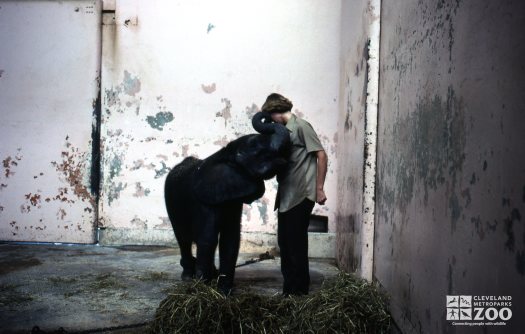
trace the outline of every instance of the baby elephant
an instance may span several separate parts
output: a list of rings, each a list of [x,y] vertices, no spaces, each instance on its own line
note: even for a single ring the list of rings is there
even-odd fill
[[[289,131],[283,125],[271,122],[270,114],[259,111],[252,119],[252,125],[259,134],[251,134],[240,137],[204,160],[191,157],[186,158],[172,169],[167,176],[165,184],[165,199],[167,210],[181,252],[182,280],[196,278],[209,281],[217,276],[214,260],[215,250],[219,244],[219,272],[218,287],[226,296],[231,292],[239,249],[242,208],[244,202],[248,204],[264,195],[264,181],[273,177],[286,167],[291,145]],[[192,256],[191,246],[194,241],[197,246],[196,258]]]

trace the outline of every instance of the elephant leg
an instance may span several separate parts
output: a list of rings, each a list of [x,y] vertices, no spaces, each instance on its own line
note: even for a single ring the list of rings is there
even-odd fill
[[[220,261],[218,287],[225,295],[229,295],[233,287],[235,268],[238,256],[240,243],[241,222],[242,208],[242,202],[235,202],[226,204],[221,211],[221,216],[219,228],[220,239],[219,240],[219,255]]]
[[[181,277],[183,281],[189,281],[195,277],[196,264],[196,260],[192,253],[192,235],[191,226],[187,223],[192,221],[190,219],[185,223],[188,225],[179,225],[175,230],[175,234],[179,247],[181,253],[181,257],[180,264],[182,266],[183,270]]]
[[[166,192],[166,203],[168,215],[172,225],[181,255],[180,265],[182,266],[183,270],[181,277],[183,281],[188,281],[194,278],[195,274],[195,259],[192,255],[192,250],[191,250],[193,239],[194,241],[192,230],[192,213],[189,205],[185,202],[181,203],[177,202],[173,189],[169,188]]]
[[[168,216],[169,216],[181,254],[180,266],[181,265],[183,269],[181,277],[183,281],[187,281],[193,279],[195,275],[195,259],[192,255],[191,245],[194,240],[192,230],[192,212],[187,203],[180,203],[170,197],[166,196]],[[170,191],[165,193],[171,195]]]
[[[196,239],[197,247],[196,270],[196,277],[207,282],[214,278],[216,269],[214,263],[215,253],[218,242],[220,210],[216,207],[201,205],[197,211],[196,224],[197,222],[197,234]]]

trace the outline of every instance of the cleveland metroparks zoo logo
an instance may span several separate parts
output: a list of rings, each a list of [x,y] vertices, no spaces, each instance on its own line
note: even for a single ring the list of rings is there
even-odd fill
[[[512,311],[510,307],[512,306],[512,296],[483,296],[461,295],[446,295],[446,319],[452,322],[453,325],[466,325],[470,326],[483,325],[505,325],[505,321],[509,320],[512,316]]]

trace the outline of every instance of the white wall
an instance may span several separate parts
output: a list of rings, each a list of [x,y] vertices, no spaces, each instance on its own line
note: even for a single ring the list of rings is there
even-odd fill
[[[329,217],[329,230],[335,232],[335,211],[337,204],[336,146],[339,97],[339,63],[340,1],[334,1],[191,1],[158,1],[116,1],[115,19],[111,14],[105,14],[103,32],[103,80],[102,134],[103,180],[100,209],[101,221],[104,227],[103,242],[110,243],[140,242],[147,243],[165,243],[174,239],[164,206],[163,183],[169,168],[191,155],[204,158],[239,136],[255,132],[251,127],[251,118],[271,92],[278,92],[290,98],[294,104],[293,111],[310,122],[318,133],[330,159],[326,184],[327,206],[316,206],[313,213]],[[273,210],[276,182],[272,180],[266,183],[267,190],[263,198],[243,208],[243,232],[274,233],[276,229],[276,216]]]
[[[92,130],[100,79],[100,44],[101,4],[96,1],[1,1],[0,6],[0,158],[0,240],[18,241],[95,243],[96,209],[96,195],[91,181],[92,161]]]

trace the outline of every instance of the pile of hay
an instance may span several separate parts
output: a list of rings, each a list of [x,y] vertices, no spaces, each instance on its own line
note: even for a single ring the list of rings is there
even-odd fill
[[[152,333],[387,333],[390,329],[390,317],[386,308],[387,297],[380,292],[375,285],[349,274],[340,272],[336,278],[325,282],[320,290],[306,296],[290,297],[258,295],[247,291],[241,292],[237,291],[233,296],[225,297],[211,286],[198,282],[177,285],[169,292],[168,297],[161,302],[150,329]]]

